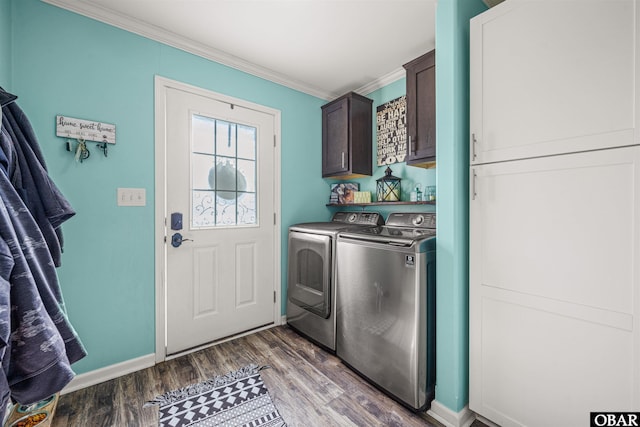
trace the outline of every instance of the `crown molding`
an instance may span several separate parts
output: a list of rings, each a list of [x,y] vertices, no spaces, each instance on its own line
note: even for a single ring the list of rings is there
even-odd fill
[[[336,98],[335,94],[324,91],[282,74],[266,68],[261,67],[228,53],[176,34],[161,28],[107,9],[100,6],[75,0],[40,0],[46,3],[84,16],[173,47],[252,75],[322,99],[329,100]]]
[[[406,73],[405,68],[401,67],[367,84],[353,91],[354,92],[365,95],[369,94],[376,90],[377,90],[402,78],[406,77]]]

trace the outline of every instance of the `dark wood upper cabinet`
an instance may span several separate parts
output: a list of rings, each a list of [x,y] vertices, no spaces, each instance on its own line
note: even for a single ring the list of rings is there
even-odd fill
[[[407,108],[406,112],[407,126],[407,139],[408,147],[406,161],[408,165],[424,167],[435,167],[436,155],[436,94],[435,77],[436,73],[435,62],[435,49],[404,65],[406,72],[406,94]]]
[[[347,178],[372,175],[372,100],[356,93],[351,92],[338,98],[322,107],[322,177]]]

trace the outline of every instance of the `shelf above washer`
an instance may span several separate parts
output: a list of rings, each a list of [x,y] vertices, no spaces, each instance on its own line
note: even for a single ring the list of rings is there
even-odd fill
[[[409,205],[435,205],[437,201],[395,201],[391,202],[381,202],[359,203],[347,203],[343,204],[337,203],[331,203],[325,205],[331,207],[346,207],[353,206],[357,207],[378,206],[386,206]]]

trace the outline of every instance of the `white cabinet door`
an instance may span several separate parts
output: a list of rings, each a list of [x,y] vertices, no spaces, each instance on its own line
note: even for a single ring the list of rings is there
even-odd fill
[[[475,166],[471,168],[470,235],[470,409],[503,426],[589,426],[589,411],[637,411],[640,407],[640,285],[639,281],[640,253],[638,226],[640,218],[640,146],[628,147]]]
[[[633,0],[599,1],[511,0],[495,7],[471,20],[471,79],[471,118],[470,131],[472,164],[476,164],[634,144],[634,106],[636,102],[637,66],[634,50],[637,42],[636,26],[638,2]]]

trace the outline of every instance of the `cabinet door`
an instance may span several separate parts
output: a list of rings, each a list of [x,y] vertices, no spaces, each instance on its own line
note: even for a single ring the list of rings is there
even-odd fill
[[[482,165],[471,168],[470,233],[470,398],[469,405],[472,410],[502,426],[568,426],[589,425],[589,411],[634,411],[640,409],[640,262],[640,241],[637,226],[640,222],[640,146],[596,151]]]
[[[629,145],[634,143],[634,106],[637,72],[634,49],[637,39],[634,25],[637,18],[637,2],[631,0],[609,1],[545,1],[511,1],[505,2],[472,19],[470,30],[470,79],[471,111],[470,132],[472,164]]]
[[[403,66],[406,70],[407,106],[407,138],[408,146],[406,164],[419,164],[435,161],[436,151],[435,76],[435,50],[434,50]]]
[[[344,98],[336,102],[328,105],[322,109],[322,157],[323,161],[322,172],[323,176],[339,175],[345,173],[349,170],[349,98]]]

